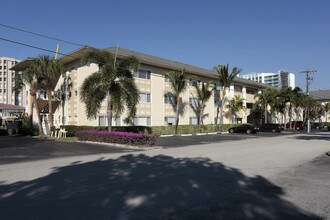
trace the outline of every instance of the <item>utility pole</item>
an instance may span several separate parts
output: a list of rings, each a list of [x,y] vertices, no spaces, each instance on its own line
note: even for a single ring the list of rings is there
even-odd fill
[[[315,77],[311,77],[310,74],[316,73],[318,71],[310,69],[312,70],[310,70],[300,71],[300,73],[306,74],[306,96],[309,97],[309,86],[311,82],[314,78]],[[309,100],[307,97],[306,109],[307,127],[307,133],[310,133],[311,128],[310,125],[310,120],[309,115],[310,111]]]

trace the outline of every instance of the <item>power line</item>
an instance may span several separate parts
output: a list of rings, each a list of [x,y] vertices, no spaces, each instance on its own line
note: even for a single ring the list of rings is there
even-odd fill
[[[11,26],[0,23],[0,26],[11,29],[22,32],[34,35],[41,37],[43,37],[49,39],[55,40],[61,42],[74,45],[77,46],[84,46],[84,45],[76,43],[70,41],[64,40],[57,38],[45,35],[30,31],[26,30]]]
[[[18,41],[14,41],[9,39],[3,38],[0,37],[0,40],[6,41],[12,43],[20,45],[27,47],[33,48],[36,49],[43,51],[52,53],[56,54],[56,51],[43,48],[28,44],[19,42]],[[63,53],[58,52],[58,54],[65,56],[69,56],[70,57],[80,59],[77,57],[75,57],[71,55]]]
[[[309,96],[309,87],[310,83],[314,78],[309,75],[310,74],[315,73],[318,71],[310,69],[312,70],[308,70],[300,71],[300,73],[306,74],[306,95]],[[306,115],[307,121],[307,132],[310,133],[310,116],[309,101],[307,101]]]

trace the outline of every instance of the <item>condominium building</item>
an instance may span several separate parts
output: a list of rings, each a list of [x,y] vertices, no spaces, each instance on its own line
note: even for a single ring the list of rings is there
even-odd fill
[[[289,73],[285,71],[279,71],[276,73],[252,73],[240,76],[243,78],[257,82],[263,83],[279,88],[284,87],[288,87],[295,88],[295,76],[293,73]]]
[[[217,82],[217,76],[216,72],[206,69],[162,58],[122,48],[108,48],[107,50],[117,55],[118,59],[130,56],[134,56],[139,60],[140,64],[138,71],[134,73],[135,82],[139,90],[140,96],[140,101],[137,107],[137,112],[134,121],[134,125],[157,126],[173,124],[175,119],[175,112],[170,104],[169,97],[164,96],[167,91],[171,91],[171,87],[168,80],[165,76],[167,72],[175,70],[180,71],[184,70],[187,75],[193,77],[189,84],[188,88],[182,95],[183,101],[187,103],[184,113],[180,117],[180,124],[197,124],[197,118],[194,112],[189,105],[195,97],[196,91],[192,84],[196,83],[212,81],[214,86],[213,94],[206,106],[204,113],[207,114],[204,120],[204,124],[212,124],[216,123],[217,116],[219,109],[220,90],[221,88]],[[69,125],[85,125],[102,126],[107,125],[107,104],[105,99],[96,119],[88,119],[86,116],[84,103],[80,100],[80,88],[85,79],[93,73],[98,71],[98,66],[93,63],[83,65],[81,61],[81,57],[92,49],[88,47],[83,47],[65,56],[60,59],[65,68],[66,72],[58,79],[57,83],[54,87],[54,92],[51,98],[54,102],[53,109],[56,109],[54,113],[54,123],[59,123]],[[251,114],[254,101],[254,95],[260,90],[269,86],[261,83],[241,78],[235,78],[234,82],[227,91],[227,101],[231,99],[236,95],[244,99],[243,107],[247,107],[240,112],[236,120],[240,122],[247,122],[247,117]],[[124,112],[113,119],[113,125],[118,126],[125,126],[124,118],[128,115]],[[223,121],[226,123],[232,123],[232,116],[229,110],[224,107],[225,111]],[[18,63],[14,69],[19,70],[23,70],[29,60]],[[41,99],[49,98],[42,96]],[[227,102],[222,104],[226,106]]]
[[[9,69],[13,66],[19,61],[15,59],[7,57],[0,57],[0,103],[7,104],[15,105],[19,105],[20,98],[18,94],[13,91],[13,88],[15,84],[15,83],[14,79],[16,72]]]

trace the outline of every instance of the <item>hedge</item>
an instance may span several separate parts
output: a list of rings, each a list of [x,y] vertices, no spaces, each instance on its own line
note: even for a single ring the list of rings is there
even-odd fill
[[[107,143],[112,143],[125,144],[137,146],[150,146],[155,145],[156,142],[159,135],[146,134],[142,134],[129,132],[118,132],[114,131],[110,132],[103,130],[85,130],[81,131],[77,131],[76,135],[79,141],[89,141]]]
[[[111,131],[131,132],[135,133],[148,134],[171,135],[174,134],[175,128],[176,126],[173,125],[169,126],[119,126],[113,126]],[[201,125],[200,127],[197,125],[178,125],[178,135],[183,134],[209,133],[219,132],[219,125],[212,124],[210,125]],[[75,136],[77,132],[84,130],[107,130],[107,127],[103,126],[82,126],[66,125],[64,126],[60,126],[65,128],[67,132],[67,137],[71,137]],[[228,131],[229,128],[236,124],[222,124],[222,131]]]

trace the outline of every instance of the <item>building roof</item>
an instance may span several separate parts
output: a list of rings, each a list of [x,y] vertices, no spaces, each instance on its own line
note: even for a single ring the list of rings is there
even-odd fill
[[[3,110],[1,109],[12,110],[23,110],[26,108],[24,107],[15,105],[7,104],[0,103],[0,109]]]
[[[116,47],[113,47],[105,49],[113,53],[116,53],[119,58],[131,56],[135,56],[139,61],[140,63],[145,64],[161,67],[171,70],[176,70],[180,71],[184,70],[189,73],[198,76],[210,77],[216,79],[217,79],[217,74],[215,71],[195,66],[175,61],[143,53],[130,50],[124,48]],[[81,58],[84,54],[93,49],[93,48],[88,46],[84,46],[64,56],[59,59],[62,64],[65,65],[70,63]],[[245,79],[240,77],[235,77],[234,82],[245,85],[254,86],[252,87],[262,88],[271,87],[269,85]],[[10,69],[12,70],[21,71],[26,69],[30,64],[33,59],[29,58],[20,62]]]
[[[321,90],[317,91],[310,91],[309,93],[311,97],[312,97],[316,100],[330,100],[330,90]]]
[[[211,77],[212,78],[217,79],[217,74],[215,71],[195,66],[175,61],[143,53],[130,50],[124,48],[116,47],[112,47],[106,49],[113,53],[117,53],[118,57],[120,57],[135,56],[140,62],[141,63],[162,67],[171,70],[176,70],[180,71],[184,70],[189,73],[193,74],[197,76]],[[256,82],[238,77],[234,78],[234,82],[246,85],[254,86],[260,88],[270,87],[270,86],[262,83]]]

